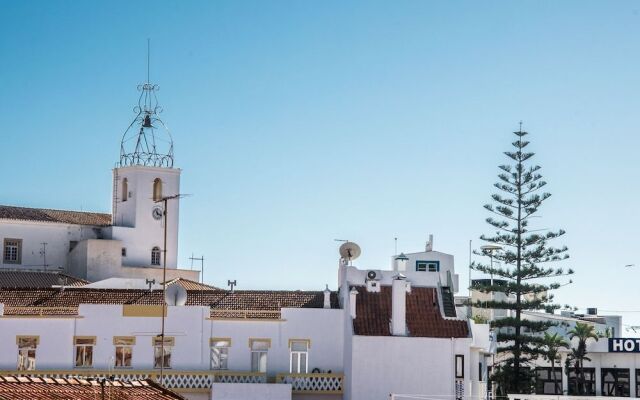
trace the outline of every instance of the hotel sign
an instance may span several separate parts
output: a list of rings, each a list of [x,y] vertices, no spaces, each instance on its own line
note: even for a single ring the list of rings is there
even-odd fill
[[[640,353],[640,338],[608,338],[608,351],[616,353]]]

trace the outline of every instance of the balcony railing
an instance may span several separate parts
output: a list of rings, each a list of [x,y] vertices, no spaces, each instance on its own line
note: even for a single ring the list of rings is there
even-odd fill
[[[288,373],[290,374],[278,374],[276,380],[277,383],[286,383],[292,385],[292,392],[296,394],[312,393],[317,394],[342,394],[343,392],[344,374],[324,373],[298,374]]]
[[[266,383],[266,373],[235,371],[182,371],[164,370],[163,385],[171,389],[209,390],[213,383]],[[157,370],[120,370],[116,369],[111,371],[97,370],[44,370],[22,371],[0,371],[0,375],[4,376],[8,375],[15,376],[30,376],[52,378],[82,377],[83,378],[108,378],[113,377],[117,380],[124,381],[151,379],[158,382],[160,379],[160,372]]]

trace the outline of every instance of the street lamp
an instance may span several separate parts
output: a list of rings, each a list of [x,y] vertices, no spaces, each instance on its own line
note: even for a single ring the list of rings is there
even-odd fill
[[[482,245],[481,249],[484,254],[490,256],[490,280],[491,286],[495,285],[494,284],[493,275],[493,256],[495,252],[502,250],[502,246],[494,244]],[[493,287],[491,293],[491,301],[495,300],[494,299],[494,292]],[[493,320],[495,316],[493,308],[491,311],[491,320]]]

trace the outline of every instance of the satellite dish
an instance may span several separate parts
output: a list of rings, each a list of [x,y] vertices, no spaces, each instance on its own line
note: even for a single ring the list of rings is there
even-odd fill
[[[350,242],[345,242],[340,246],[339,251],[341,258],[350,261],[355,259],[359,257],[361,253],[361,249],[356,243]]]
[[[165,292],[165,303],[170,306],[185,306],[187,299],[187,290],[178,284],[175,284],[168,287]]]

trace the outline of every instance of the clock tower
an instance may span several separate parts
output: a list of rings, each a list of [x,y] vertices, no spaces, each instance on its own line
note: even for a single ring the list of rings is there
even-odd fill
[[[122,242],[122,266],[159,268],[163,266],[164,237],[166,223],[167,239],[166,253],[167,267],[174,270],[177,266],[179,206],[180,180],[181,170],[174,167],[173,143],[170,132],[159,116],[163,108],[158,105],[157,94],[158,86],[148,82],[137,87],[140,92],[138,104],[134,109],[136,115],[124,134],[121,142],[120,159],[113,171],[113,186],[111,238]],[[164,198],[171,198],[166,201],[167,210],[164,209]]]

